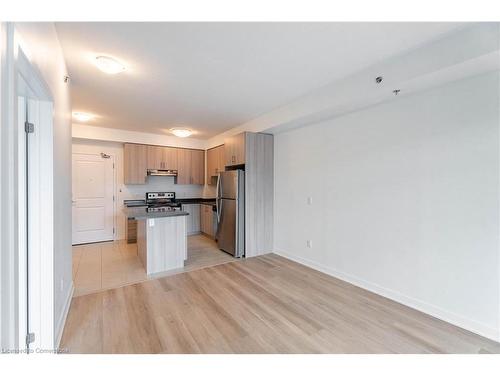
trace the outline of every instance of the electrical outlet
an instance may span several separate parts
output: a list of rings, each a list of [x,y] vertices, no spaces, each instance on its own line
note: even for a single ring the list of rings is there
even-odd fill
[[[312,205],[312,200],[313,202],[312,197],[307,197],[307,203],[308,205]]]
[[[312,240],[308,240],[307,239],[306,244],[308,248],[312,248]]]

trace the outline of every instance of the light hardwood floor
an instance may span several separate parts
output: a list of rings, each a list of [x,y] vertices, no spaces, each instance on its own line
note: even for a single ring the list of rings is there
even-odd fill
[[[218,249],[215,242],[211,239],[203,235],[188,236],[188,258],[185,263],[185,267],[160,274],[156,274],[148,278],[142,263],[138,257],[136,244],[128,244],[124,241],[107,242],[73,246],[73,277],[75,288],[74,296],[80,296],[135,283],[150,279],[229,262],[237,260],[230,255]]]
[[[72,353],[500,353],[500,344],[494,342],[374,294],[276,255],[271,254],[192,271],[80,297],[73,299],[60,348],[66,348]]]

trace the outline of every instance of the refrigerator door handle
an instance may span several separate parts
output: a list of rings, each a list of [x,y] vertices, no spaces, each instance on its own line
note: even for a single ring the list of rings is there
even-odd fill
[[[221,199],[217,200],[220,202],[220,207],[218,207],[217,218],[217,222],[220,223],[220,220],[222,212],[222,206],[223,200]]]
[[[221,195],[219,194],[220,186],[220,177],[221,179],[220,173],[218,173],[217,178],[216,195],[217,193],[216,200],[216,207],[217,221],[219,224],[220,220],[220,212],[221,210],[219,206],[219,203],[221,199]]]

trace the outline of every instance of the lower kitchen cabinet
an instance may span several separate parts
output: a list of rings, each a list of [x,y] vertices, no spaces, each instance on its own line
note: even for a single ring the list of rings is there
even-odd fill
[[[127,219],[126,234],[127,243],[136,243],[137,241],[137,220]]]
[[[201,204],[201,232],[204,233],[213,238],[215,237],[216,227],[216,214],[213,210],[211,205]]]
[[[187,235],[197,234],[201,232],[200,213],[200,204],[182,204],[182,210],[190,214],[186,218]]]

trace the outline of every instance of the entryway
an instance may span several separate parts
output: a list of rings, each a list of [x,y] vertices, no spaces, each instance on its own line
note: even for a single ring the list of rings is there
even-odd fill
[[[72,156],[72,192],[73,196],[72,205],[72,213],[73,217],[72,226],[72,239],[73,245],[87,243],[92,243],[104,241],[113,241],[115,233],[115,181],[114,156],[103,153],[95,154],[86,154],[74,153]]]

